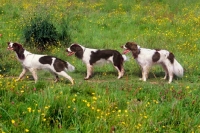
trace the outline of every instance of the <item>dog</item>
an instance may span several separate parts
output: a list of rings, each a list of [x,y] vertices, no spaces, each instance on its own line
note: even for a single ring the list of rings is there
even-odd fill
[[[182,66],[178,62],[175,58],[174,54],[166,50],[155,49],[139,48],[141,47],[134,42],[127,42],[125,45],[121,46],[124,50],[123,54],[125,54],[131,51],[134,58],[138,63],[140,66],[142,70],[142,79],[140,80],[146,81],[146,80],[148,77],[148,73],[150,69],[153,65],[158,64],[162,66],[165,72],[165,75],[163,79],[166,79],[168,75],[169,76],[169,80],[168,83],[171,83],[173,79],[173,74],[174,74],[179,77],[183,77],[183,75],[184,71]]]
[[[112,63],[117,71],[118,71],[118,79],[119,79],[124,76],[124,71],[123,64],[126,59],[126,56],[121,54],[117,51],[116,50],[104,49],[97,49],[87,48],[79,44],[75,43],[72,43],[70,47],[66,49],[66,51],[68,54],[68,56],[75,54],[76,57],[80,59],[86,64],[87,70],[87,74],[85,78],[84,79],[86,80],[90,78],[91,78],[93,70],[93,66],[95,65],[108,63]]]
[[[37,74],[37,70],[44,69],[46,69],[50,71],[56,78],[55,82],[57,82],[59,79],[58,75],[60,75],[68,79],[72,84],[73,86],[74,82],[73,79],[64,71],[74,71],[75,69],[75,67],[68,62],[62,60],[53,56],[43,55],[34,54],[24,49],[22,45],[18,43],[8,42],[8,50],[10,50],[15,51],[18,59],[21,63],[23,67],[23,69],[17,80],[20,80],[25,74],[28,70],[31,72],[36,83],[38,79]]]

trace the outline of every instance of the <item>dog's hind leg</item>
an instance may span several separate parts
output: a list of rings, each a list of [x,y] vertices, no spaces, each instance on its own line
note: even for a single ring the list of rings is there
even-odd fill
[[[121,70],[118,68],[120,67],[114,66],[115,68],[118,72],[118,78],[119,80],[122,76],[123,78],[124,73],[124,69],[122,65]]]
[[[87,66],[87,75],[84,79],[86,80],[90,78],[92,74],[93,70],[93,66],[89,64],[87,64],[86,68]]]
[[[62,76],[68,79],[68,81],[69,79],[72,84],[73,86],[74,82],[73,79],[64,71],[60,71],[62,72],[57,72],[57,74]]]
[[[173,68],[171,64],[169,67],[168,65],[168,69],[169,79],[168,83],[171,83],[173,79]]]
[[[125,70],[124,72],[124,67],[122,65],[121,70],[121,77],[123,77]]]
[[[168,75],[168,71],[166,65],[163,63],[161,64],[165,72],[165,75],[163,79],[166,79]]]
[[[169,76],[169,80],[168,83],[171,83],[173,79],[173,67],[170,61],[166,61],[168,62],[164,62],[163,61],[162,66],[165,71],[165,75],[164,79],[168,78],[166,77]]]
[[[25,69],[24,67],[21,73],[16,81],[20,80],[25,74],[27,71],[26,67]]]

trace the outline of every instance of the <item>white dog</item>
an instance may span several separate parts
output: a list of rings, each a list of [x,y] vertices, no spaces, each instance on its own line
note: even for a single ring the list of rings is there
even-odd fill
[[[11,50],[15,51],[18,59],[21,63],[23,67],[23,70],[17,80],[19,80],[24,76],[28,69],[31,72],[36,83],[38,79],[37,74],[37,70],[41,69],[45,69],[49,70],[52,74],[54,74],[56,78],[56,80],[57,82],[59,78],[58,75],[60,75],[66,78],[71,81],[72,84],[74,84],[73,79],[64,71],[66,70],[70,71],[74,71],[75,69],[76,68],[69,63],[58,58],[51,56],[34,54],[29,52],[23,48],[21,44],[16,43],[8,42],[8,49]]]
[[[152,66],[156,64],[160,64],[163,68],[165,71],[165,75],[164,79],[166,79],[168,75],[169,77],[169,82],[167,83],[171,83],[173,78],[173,74],[174,74],[179,77],[183,77],[183,73],[184,73],[183,67],[179,64],[175,58],[174,54],[166,50],[152,49],[140,48],[140,46],[133,42],[127,42],[126,44],[121,47],[125,49],[125,50],[123,53],[125,54],[131,51],[133,56],[141,67],[142,71],[142,79],[144,82],[148,78],[148,74],[149,70]]]
[[[73,44],[68,48],[66,49],[66,53],[67,51],[69,56],[75,54],[76,57],[80,59],[86,64],[87,70],[87,75],[85,78],[85,79],[89,79],[92,76],[93,66],[99,64],[112,63],[118,72],[118,79],[119,79],[124,75],[124,71],[123,64],[126,59],[126,57],[125,55],[121,55],[118,51],[114,50],[104,49],[98,49],[86,48],[81,45],[77,44]]]

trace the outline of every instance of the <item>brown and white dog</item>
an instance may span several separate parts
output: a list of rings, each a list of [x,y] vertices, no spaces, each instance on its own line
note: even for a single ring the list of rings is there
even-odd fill
[[[68,56],[75,54],[76,57],[80,59],[86,64],[87,70],[87,76],[83,79],[88,79],[92,76],[93,66],[99,64],[112,63],[118,72],[118,79],[119,79],[124,75],[124,71],[123,64],[126,59],[126,57],[125,55],[121,55],[118,51],[114,50],[105,49],[99,50],[101,49],[95,49],[83,47],[82,45],[74,43],[73,45],[72,43],[70,47],[66,49],[66,52],[68,52]]]
[[[21,63],[23,67],[23,70],[19,76],[20,77],[16,80],[19,80],[24,76],[28,69],[31,72],[36,83],[38,79],[37,74],[37,70],[42,69],[46,69],[50,71],[51,73],[55,75],[56,79],[57,82],[59,79],[58,75],[60,75],[68,79],[73,84],[74,84],[73,79],[64,71],[74,71],[75,69],[75,67],[69,63],[58,58],[51,56],[34,54],[29,52],[23,48],[21,44],[18,43],[8,42],[8,49],[11,50],[15,51],[18,59]]]
[[[173,78],[173,74],[174,74],[179,77],[183,77],[183,73],[184,73],[183,67],[179,64],[175,58],[174,54],[166,50],[153,49],[139,48],[141,47],[134,42],[127,42],[126,44],[121,47],[125,49],[125,50],[123,53],[125,54],[131,51],[133,56],[141,67],[142,71],[142,79],[144,82],[148,78],[148,74],[149,70],[152,66],[156,64],[160,64],[163,68],[165,72],[164,80],[165,79],[169,76],[169,80],[168,83],[171,83]]]

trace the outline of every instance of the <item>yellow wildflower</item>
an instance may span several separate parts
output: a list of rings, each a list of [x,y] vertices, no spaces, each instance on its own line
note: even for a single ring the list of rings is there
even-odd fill
[[[31,107],[27,108],[29,113],[31,112],[31,108],[29,108]]]
[[[11,123],[14,124],[15,124],[15,120],[11,120]]]
[[[76,99],[74,98],[73,97],[72,102],[75,102]]]
[[[120,122],[124,125],[125,125],[125,122]]]
[[[87,103],[87,107],[90,107],[90,103]]]
[[[97,97],[93,97],[94,100],[97,100]]]

